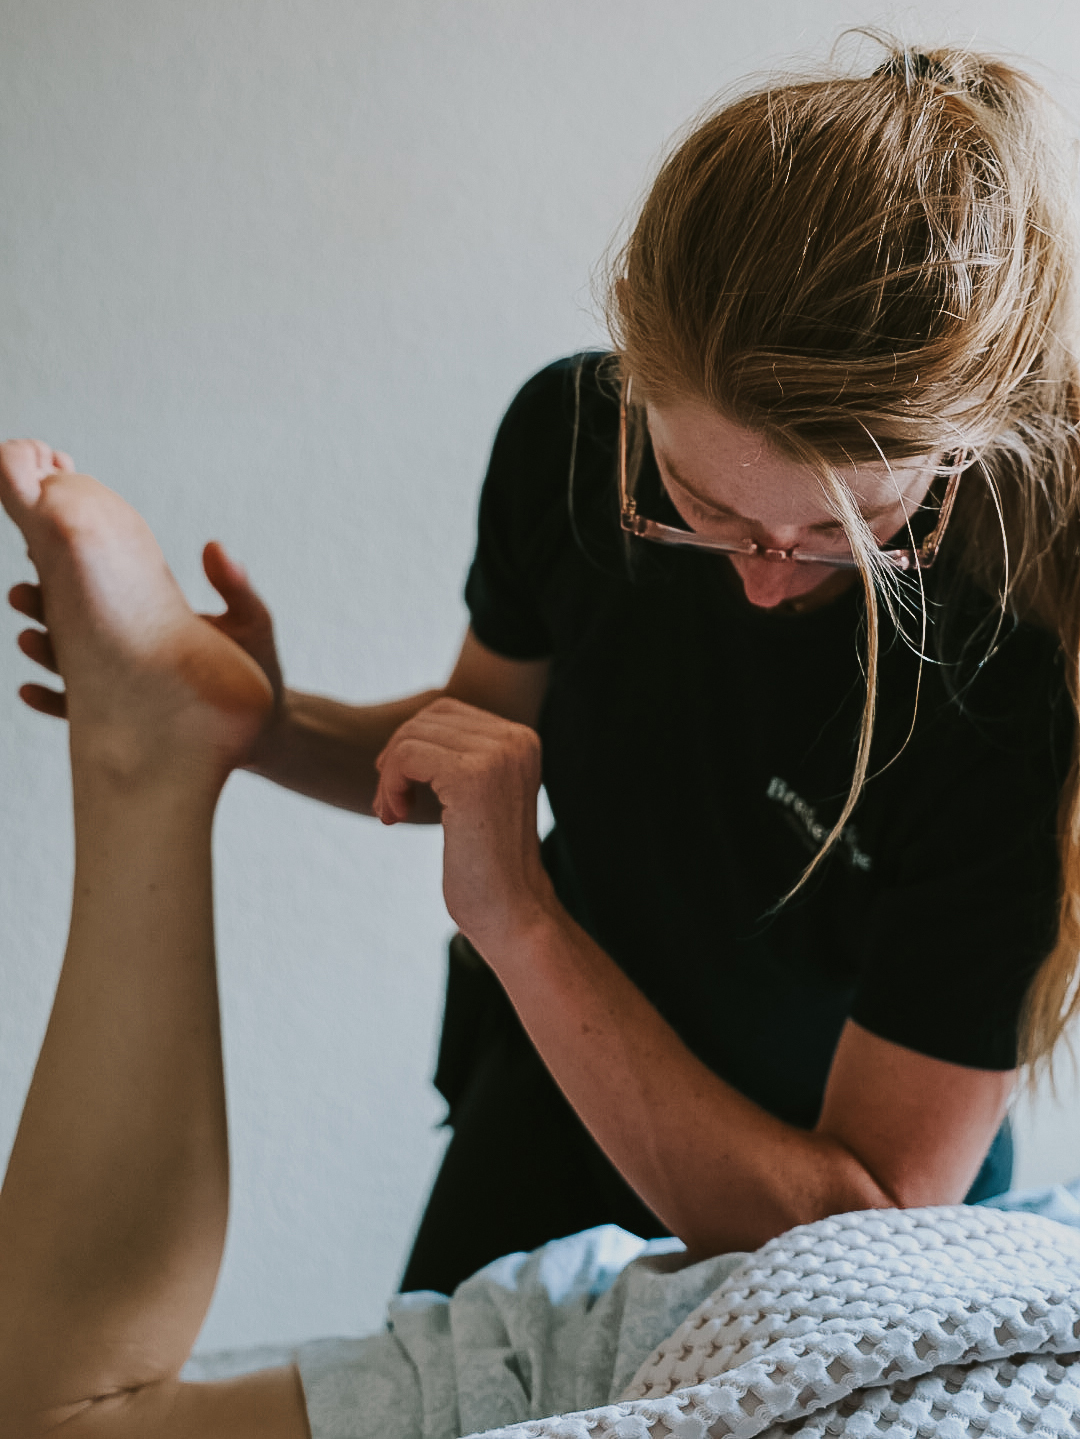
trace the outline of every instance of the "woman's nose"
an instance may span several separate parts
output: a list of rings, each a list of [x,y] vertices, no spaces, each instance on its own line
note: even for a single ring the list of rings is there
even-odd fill
[[[797,526],[783,526],[772,530],[754,529],[749,537],[757,547],[756,556],[767,561],[782,562],[790,559],[792,550],[805,538]]]
[[[743,585],[747,600],[756,607],[771,608],[788,599],[792,599],[807,592],[822,578],[813,566],[804,566],[790,560],[771,560],[759,555],[745,556],[730,556],[731,562]]]

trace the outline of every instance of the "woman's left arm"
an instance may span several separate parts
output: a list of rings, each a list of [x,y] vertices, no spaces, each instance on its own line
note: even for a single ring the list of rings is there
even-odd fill
[[[874,1035],[849,1020],[835,1055],[818,1124],[811,1132],[780,1121],[726,1083],[696,1058],[648,1000],[559,904],[541,864],[536,827],[541,748],[535,732],[451,700],[439,700],[400,729],[380,758],[381,783],[375,809],[387,823],[405,817],[411,783],[430,783],[443,806],[445,898],[452,917],[495,972],[548,1068],[586,1126],[630,1184],[696,1256],[755,1247],[791,1226],[852,1209],[959,1202],[966,1193],[1005,1113],[1015,1074],[978,1070],[925,1056]]]

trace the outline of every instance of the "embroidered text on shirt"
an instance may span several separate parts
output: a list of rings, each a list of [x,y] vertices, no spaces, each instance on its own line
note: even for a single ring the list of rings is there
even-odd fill
[[[811,850],[816,850],[830,833],[830,827],[820,821],[814,808],[802,798],[781,778],[775,776],[770,780],[767,790],[767,797],[782,806],[795,831]],[[856,827],[850,823],[845,825],[840,835],[841,852],[852,867],[861,871],[869,871],[872,866],[872,858],[858,846]]]

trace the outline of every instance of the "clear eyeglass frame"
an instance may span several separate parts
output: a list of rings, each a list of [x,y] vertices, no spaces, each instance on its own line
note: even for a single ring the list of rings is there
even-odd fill
[[[623,388],[620,405],[618,475],[621,528],[625,533],[661,544],[724,554],[759,558],[769,561],[818,565],[836,569],[858,569],[858,562],[852,552],[819,553],[793,546],[787,549],[769,548],[748,537],[737,542],[707,539],[699,533],[658,522],[640,514],[634,497],[629,488],[627,474],[627,416],[632,381],[628,379]],[[937,520],[931,531],[917,547],[880,547],[879,553],[889,564],[901,572],[929,569],[936,559],[955,500],[961,474],[969,461],[967,450],[960,450],[957,455],[938,512]]]

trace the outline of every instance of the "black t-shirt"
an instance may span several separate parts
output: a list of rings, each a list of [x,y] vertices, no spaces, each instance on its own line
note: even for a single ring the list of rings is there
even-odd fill
[[[943,1060],[986,1069],[1013,1068],[1022,996],[1053,940],[1059,882],[1054,823],[1073,730],[1055,640],[1034,627],[1006,622],[991,659],[977,665],[990,641],[973,634],[980,607],[949,573],[949,541],[926,579],[932,625],[923,666],[884,614],[872,775],[840,842],[797,896],[781,904],[840,813],[851,780],[864,697],[864,604],[858,584],[828,606],[790,617],[750,607],[723,557],[624,539],[619,529],[614,469],[619,404],[598,355],[552,364],[523,386],[499,429],[480,505],[478,548],[465,588],[473,629],[483,644],[508,658],[552,660],[551,678],[540,719],[544,781],[556,822],[543,854],[562,903],[714,1071],[781,1119],[807,1127],[815,1123],[835,1046],[847,1017],[883,1038]],[[659,485],[647,452],[641,483]]]

